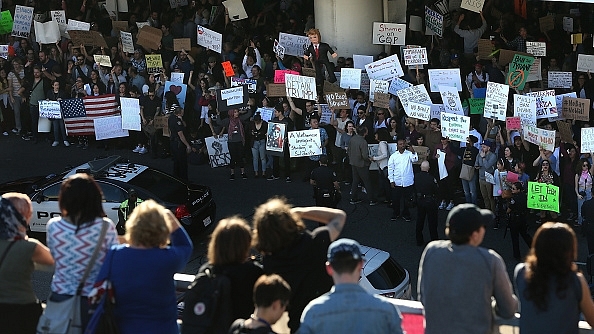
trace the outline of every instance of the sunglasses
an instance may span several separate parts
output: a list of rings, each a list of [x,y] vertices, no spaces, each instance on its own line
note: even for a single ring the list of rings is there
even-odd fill
[[[582,167],[590,167],[586,164],[583,164]]]

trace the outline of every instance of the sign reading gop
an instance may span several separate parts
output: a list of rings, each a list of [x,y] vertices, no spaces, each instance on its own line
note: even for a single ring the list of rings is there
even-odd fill
[[[391,23],[373,22],[373,44],[396,45],[405,45],[406,28],[406,24],[395,24]]]

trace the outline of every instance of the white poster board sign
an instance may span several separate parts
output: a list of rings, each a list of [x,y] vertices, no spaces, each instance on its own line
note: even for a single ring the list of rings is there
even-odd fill
[[[285,82],[286,92],[287,96],[309,100],[317,100],[317,95],[315,77],[310,77],[298,75],[289,74],[285,74]]]
[[[540,91],[528,93],[527,92],[526,96],[536,97],[536,118],[538,119],[554,117],[558,116],[555,97],[555,90],[546,90],[544,91]]]
[[[397,92],[402,89],[408,88],[413,86],[412,84],[406,81],[399,78],[394,78],[390,83],[389,90],[388,90],[390,94],[397,95]]]
[[[197,28],[197,44],[221,54],[222,48],[222,34],[219,33],[202,26],[198,25]]]
[[[485,118],[490,118],[502,121],[506,121],[506,114],[509,90],[509,85],[501,84],[493,82],[488,82],[487,84],[485,102],[484,112],[483,114]]]
[[[170,76],[171,76],[170,80],[168,81],[179,83],[183,83],[184,79],[184,77],[185,73],[181,72],[171,72]]]
[[[52,20],[57,22],[60,33],[62,37],[66,38],[70,38],[70,37],[67,32],[67,22],[66,15],[64,10],[55,10],[57,11],[53,11],[49,12],[51,13]]]
[[[416,103],[411,101],[408,105],[408,110],[407,114],[409,117],[418,119],[428,121],[431,119],[431,106],[423,104]]]
[[[546,55],[546,43],[544,42],[528,42],[527,40],[526,45],[526,52],[536,57],[545,57]]]
[[[236,21],[248,18],[248,15],[241,0],[226,0],[228,1],[223,1],[222,4],[226,7],[228,12],[229,18],[232,21]]]
[[[395,78],[400,77],[404,75],[401,65],[398,58],[396,54],[389,57],[381,59],[377,61],[365,65],[365,69],[370,79],[385,80],[391,80]]]
[[[405,24],[383,23],[381,22],[373,22],[372,42],[373,44],[394,45],[405,45],[405,41],[406,33],[407,28]]]
[[[370,79],[370,87],[369,100],[374,103],[374,95],[376,92],[388,94],[389,82],[387,81]]]
[[[121,105],[122,125],[122,129],[141,131],[141,120],[140,111],[139,100],[135,98],[127,98],[121,97],[120,100]]]
[[[442,98],[443,104],[446,112],[453,114],[464,115],[464,110],[463,110],[461,101],[456,87],[448,86],[439,86],[439,91]]]
[[[120,31],[120,33],[122,44],[122,48],[125,53],[134,53],[134,46],[133,41],[132,34],[128,32]]]
[[[72,30],[89,31],[90,29],[90,23],[86,22],[69,19],[68,21],[67,30]]]
[[[346,89],[361,89],[361,70],[352,68],[341,68],[340,83],[340,87]]]
[[[58,41],[60,41],[61,37],[60,31],[58,25],[56,21],[50,21],[43,23],[37,22],[39,21],[34,21],[35,35],[36,41],[41,44],[54,44]]]
[[[548,88],[570,88],[572,85],[572,72],[564,72],[552,71],[548,71]]]
[[[59,101],[40,100],[39,103],[39,116],[51,119],[60,119],[62,118],[61,113],[61,109]]]
[[[431,92],[439,92],[439,86],[452,86],[456,87],[458,91],[462,91],[462,86],[460,72],[459,67],[454,69],[429,69],[428,72],[429,73],[430,89]]]
[[[353,57],[353,65],[355,69],[359,69],[364,70],[367,68],[365,66],[373,62],[373,56],[365,55],[358,55],[354,54]]]
[[[263,121],[269,122],[273,117],[274,111],[275,110],[274,108],[262,107],[256,110],[257,114],[259,112]]]
[[[581,152],[579,153],[589,153],[594,152],[594,127],[587,127],[581,129]]]
[[[419,48],[412,48],[404,49],[403,52],[405,65],[408,66],[417,65],[428,64],[427,50],[423,47]]]
[[[430,114],[431,119],[435,118],[437,119],[441,119],[441,114],[444,113],[445,113],[445,108],[443,104],[430,104],[430,108],[431,116]]]
[[[514,117],[520,117],[521,122],[522,126],[527,125],[536,125],[536,112],[535,114],[536,106],[536,98],[534,97],[516,94],[514,94]]]
[[[462,142],[466,142],[469,135],[470,127],[470,117],[461,115],[457,115],[446,113],[441,113],[441,130],[442,136],[449,138],[451,140]]]
[[[26,38],[29,37],[31,30],[31,26],[33,18],[33,14],[34,8],[20,5],[16,5],[13,20],[13,24],[12,29],[11,36],[22,37]]]
[[[594,55],[578,54],[577,69],[578,72],[594,72]]]
[[[122,129],[122,116],[110,116],[108,117],[102,117],[93,119],[95,132],[95,139],[100,140],[113,138],[126,137],[129,135],[128,130]]]
[[[432,102],[428,93],[424,85],[418,85],[403,89],[398,91],[398,96],[407,114],[409,113],[408,108],[408,104],[411,102],[415,102],[417,103],[430,105]]]
[[[289,147],[290,157],[305,157],[317,155],[322,155],[320,132],[317,128],[312,130],[292,131],[288,133]]]
[[[481,12],[484,5],[485,0],[462,0],[460,7],[464,9],[478,13],[480,13]]]
[[[307,36],[302,36],[285,33],[280,32],[278,40],[279,42],[285,49],[285,55],[291,55],[301,57],[303,57],[305,50],[309,47],[310,42]]]
[[[228,136],[229,135],[225,134],[216,138],[210,137],[205,138],[205,141],[209,158],[211,168],[226,166],[230,164],[231,158],[228,148]]]
[[[541,58],[536,58],[534,62],[531,66],[526,81],[529,82],[538,81],[542,80],[541,62]]]

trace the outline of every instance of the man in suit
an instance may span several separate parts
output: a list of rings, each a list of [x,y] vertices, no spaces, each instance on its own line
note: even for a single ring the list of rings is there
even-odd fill
[[[329,82],[333,83],[336,82],[336,78],[334,74],[334,63],[331,62],[328,57],[329,52],[334,59],[339,55],[326,43],[321,43],[321,36],[318,29],[310,29],[307,34],[311,43],[304,55],[304,60],[311,60],[316,71],[316,84],[319,86],[323,85],[324,75],[323,66],[325,66],[327,73],[328,71]]]
[[[377,204],[376,195],[372,187],[369,171],[369,166],[370,164],[368,147],[365,138],[368,132],[368,128],[364,126],[358,126],[356,135],[352,137],[348,146],[347,151],[352,169],[353,182],[351,188],[351,197],[350,204],[356,204],[360,203],[359,194],[360,189],[358,187],[360,182],[363,182],[369,198],[369,205],[373,206]]]

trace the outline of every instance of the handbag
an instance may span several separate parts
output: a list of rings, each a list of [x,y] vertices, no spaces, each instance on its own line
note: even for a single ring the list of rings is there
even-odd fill
[[[39,320],[36,330],[37,334],[83,334],[82,322],[80,312],[80,296],[85,282],[88,277],[93,266],[99,254],[99,251],[105,238],[109,222],[103,220],[101,232],[96,246],[89,262],[86,267],[85,271],[81,280],[77,287],[76,294],[63,301],[57,302],[49,299],[45,309]]]
[[[115,303],[114,297],[115,295],[110,279],[112,262],[115,252],[112,250],[110,254],[108,277],[103,281],[102,285],[104,288],[98,306],[94,311],[86,328],[84,334],[119,334],[120,332],[117,326],[113,312]]]
[[[461,167],[461,169],[459,177],[464,180],[470,181],[473,180],[475,171],[475,168],[472,166],[464,164],[462,164]]]

